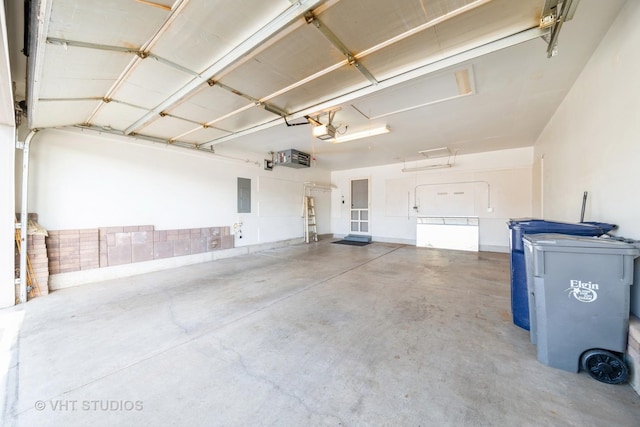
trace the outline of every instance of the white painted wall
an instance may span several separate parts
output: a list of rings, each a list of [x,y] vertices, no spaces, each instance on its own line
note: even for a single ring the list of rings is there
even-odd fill
[[[468,215],[480,217],[480,232],[479,241],[481,250],[496,251],[508,251],[509,237],[506,221],[510,218],[530,217],[532,194],[531,170],[533,158],[533,148],[520,148],[457,157],[453,168],[403,173],[404,164],[394,164],[380,167],[331,172],[332,181],[337,187],[332,196],[332,229],[335,234],[342,235],[349,234],[350,179],[369,178],[371,195],[370,204],[370,230],[374,240],[416,244],[416,217],[420,215]],[[467,200],[462,203],[448,203],[435,209],[430,195],[424,192],[436,189],[441,193],[464,192]],[[488,212],[487,185],[483,183],[453,185],[450,183],[485,181],[489,184],[492,212]],[[424,184],[443,184],[436,186],[420,186]],[[413,167],[421,163],[415,163],[406,167]],[[418,210],[413,209],[417,202]]]
[[[535,146],[535,157],[537,162],[544,156],[543,185],[540,198],[535,204],[542,204],[545,217],[574,221],[579,218],[583,191],[589,191],[585,219],[619,224],[618,235],[640,240],[640,195],[637,188],[640,177],[640,85],[640,55],[638,51],[640,44],[640,1],[627,1],[624,7],[568,94],[542,133]],[[640,274],[640,265],[636,259],[636,281],[634,302],[636,314],[640,314]]]
[[[163,145],[131,140],[111,135],[99,135],[94,132],[47,129],[39,132],[32,142],[31,149],[29,211],[38,213],[40,222],[45,228],[57,230],[125,225],[153,225],[158,229],[190,228],[212,226],[222,226],[242,222],[242,239],[236,238],[236,247],[303,237],[302,201],[304,181],[329,183],[329,172],[316,168],[295,169],[277,165],[272,172],[263,170],[263,158],[249,157],[241,153],[226,153],[240,160]],[[250,214],[237,214],[236,183],[238,177],[252,179],[252,209]],[[330,193],[317,194],[319,233],[330,232],[329,207]]]

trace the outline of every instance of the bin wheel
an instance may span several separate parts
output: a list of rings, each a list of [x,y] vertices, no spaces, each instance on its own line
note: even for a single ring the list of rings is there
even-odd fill
[[[605,350],[598,349],[594,349],[585,352],[581,357],[581,366],[583,370],[587,371],[591,377],[601,382],[609,384],[619,384],[623,383],[628,379],[629,373],[627,365],[621,358],[614,354]]]

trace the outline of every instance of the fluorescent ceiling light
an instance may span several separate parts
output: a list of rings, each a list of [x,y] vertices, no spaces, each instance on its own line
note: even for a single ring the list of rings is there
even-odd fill
[[[381,127],[369,129],[364,131],[352,133],[344,136],[338,136],[331,142],[336,143],[340,143],[359,139],[377,135],[388,133],[390,132],[390,128],[386,125]]]
[[[426,170],[445,168],[449,168],[453,166],[453,165],[448,163],[446,164],[439,164],[416,167],[404,168],[403,167],[402,172],[414,172]]]
[[[406,167],[402,169],[402,172],[414,172],[433,169],[450,168],[455,165],[456,156],[457,156],[458,149],[455,150],[454,153],[453,161],[451,161],[451,150],[447,147],[442,147],[433,149],[419,151],[419,155],[420,154],[424,155],[427,159],[431,159],[443,157],[448,157],[447,163],[434,164],[430,164],[422,166],[412,167],[408,168]]]
[[[419,151],[418,153],[421,154],[427,158],[431,159],[432,158],[447,157],[451,155],[451,152],[448,147],[443,147],[439,148],[431,149]]]

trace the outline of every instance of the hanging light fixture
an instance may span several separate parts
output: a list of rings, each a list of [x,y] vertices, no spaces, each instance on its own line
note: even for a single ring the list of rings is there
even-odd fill
[[[335,138],[336,128],[330,123],[324,125],[316,126],[312,128],[312,132],[313,136],[319,139],[324,141],[331,140]]]
[[[446,163],[430,164],[425,165],[421,166],[411,167],[407,168],[406,165],[402,170],[402,172],[415,172],[434,169],[449,168],[454,167],[458,150],[454,150],[453,159],[451,159],[451,150],[447,147],[442,147],[433,149],[419,151],[418,153],[421,154],[428,159],[433,159],[445,157],[449,157],[448,158]]]

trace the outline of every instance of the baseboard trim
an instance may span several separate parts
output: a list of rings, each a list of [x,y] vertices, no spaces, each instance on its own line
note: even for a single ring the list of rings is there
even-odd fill
[[[506,253],[510,253],[510,248],[505,246],[489,245],[480,245],[479,250],[482,252],[487,252]]]
[[[384,237],[376,236],[372,236],[372,242],[390,243],[410,245],[415,246],[416,244],[416,239],[404,239]],[[479,251],[482,252],[510,253],[510,248],[506,246],[492,245],[485,245],[479,244]],[[347,234],[332,234],[333,238],[337,239],[340,238],[344,238]]]
[[[167,258],[95,269],[56,274],[49,277],[49,290],[57,290],[103,281],[128,277],[158,271],[239,256],[302,243],[304,239],[299,238],[289,240],[237,247],[229,249],[184,256]]]

